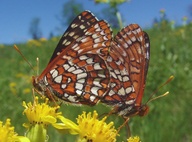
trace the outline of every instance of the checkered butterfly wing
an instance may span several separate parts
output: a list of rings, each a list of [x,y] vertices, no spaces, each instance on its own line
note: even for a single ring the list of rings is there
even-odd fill
[[[85,11],[76,17],[64,34],[58,44],[46,68],[39,77],[33,77],[33,84],[36,89],[36,91],[52,99],[59,99],[75,104],[81,104],[94,105],[98,102],[100,97],[104,95],[108,88],[109,80],[109,72],[107,69],[104,59],[108,52],[108,48],[111,42],[111,30],[108,24],[104,20],[98,21],[89,11]]]
[[[112,105],[114,107],[113,112],[126,117],[127,117],[141,113],[142,104],[141,105],[146,79],[148,67],[150,52],[149,38],[147,34],[136,24],[132,24],[122,29],[116,36],[115,36],[110,49],[109,54],[107,58],[107,62],[110,73],[111,74],[110,87],[108,94],[103,97],[102,102],[108,105]]]

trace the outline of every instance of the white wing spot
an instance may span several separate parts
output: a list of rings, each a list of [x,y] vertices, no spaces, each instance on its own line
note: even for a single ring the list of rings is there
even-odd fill
[[[61,87],[63,89],[64,89],[68,86],[66,84],[62,84]]]
[[[134,98],[133,100],[125,101],[125,104],[131,105],[132,104],[136,101],[135,100]]]
[[[118,78],[121,82],[122,80],[122,76],[121,75],[117,75]]]
[[[82,41],[83,43],[87,41],[87,38],[83,38],[85,39],[81,39],[81,43]]]
[[[130,94],[128,93],[132,92],[132,87],[129,87],[125,89],[126,94]]]
[[[83,72],[83,70],[79,69],[76,70],[71,73],[75,74],[78,74]]]
[[[123,95],[124,96],[125,95],[125,91],[123,87],[121,87],[118,92],[119,95]]]
[[[97,37],[94,41],[94,43],[99,43],[100,41],[99,37],[98,39]]]
[[[128,76],[124,76],[123,78],[123,82],[125,82],[129,81],[129,77]]]
[[[85,26],[84,25],[80,25],[80,29],[85,29]]]
[[[77,74],[77,79],[86,78],[87,76],[87,74],[85,73],[80,73],[82,74]]]
[[[67,70],[71,67],[67,64],[64,64],[63,66],[65,70]]]
[[[72,37],[75,33],[74,32],[70,32],[69,35],[70,36]]]
[[[102,86],[100,83],[100,79],[96,78],[95,78],[93,82],[94,85],[99,87],[103,87]]]
[[[63,45],[67,46],[72,42],[68,41]]]
[[[94,96],[90,96],[90,99],[93,103],[96,97]]]
[[[71,78],[68,78],[67,81],[67,83],[70,83],[71,82]]]
[[[92,93],[98,96],[98,92],[99,88],[97,87],[92,87],[91,89],[91,93]]]
[[[78,58],[81,60],[86,60],[88,57],[84,55],[83,55]]]
[[[62,75],[57,76],[54,80],[55,82],[60,84],[62,81]]]
[[[99,63],[95,63],[94,65],[94,69],[97,70],[98,70],[102,69]]]
[[[80,79],[76,82],[83,83],[81,84],[85,83],[85,79]]]
[[[92,64],[93,62],[93,58],[89,58],[86,60],[87,64]]]
[[[98,77],[104,78],[107,77],[103,74],[98,74]]]
[[[75,96],[70,95],[69,97],[68,95],[68,100],[71,102],[77,102],[75,98],[77,97]]]
[[[77,95],[79,96],[83,93],[82,92],[81,90],[76,90]]]
[[[75,70],[75,66],[74,68],[73,66],[69,68],[68,71],[69,72],[73,72]]]
[[[135,39],[137,38],[133,37],[131,39],[133,42],[137,40]]]
[[[96,44],[93,45],[93,48],[96,48],[100,45],[96,43]]]
[[[83,89],[83,84],[79,83],[76,83],[75,86],[76,89],[81,90]]]
[[[72,25],[71,23],[71,28],[73,28],[77,27],[77,25],[73,23]]]
[[[54,69],[54,71],[52,73],[52,77],[54,78],[58,76],[58,71]]]
[[[112,90],[109,90],[111,91],[107,94],[110,96],[112,96],[116,93]]]
[[[94,39],[98,37],[97,34],[93,34],[92,37]]]

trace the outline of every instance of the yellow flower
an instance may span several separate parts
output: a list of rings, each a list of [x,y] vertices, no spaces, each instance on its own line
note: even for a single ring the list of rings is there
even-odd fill
[[[57,117],[61,115],[62,114],[61,112],[57,112],[57,111],[59,108],[59,106],[52,107],[48,105],[48,101],[49,102],[47,98],[46,99],[44,103],[39,103],[38,101],[38,97],[35,97],[35,99],[33,105],[30,101],[27,105],[26,102],[23,102],[23,107],[24,105],[25,109],[23,113],[24,114],[26,115],[29,121],[29,123],[28,124],[24,124],[25,127],[29,127],[29,125],[38,124],[36,123],[41,124],[42,124],[46,125],[56,123],[56,121]]]
[[[0,48],[4,48],[5,46],[2,44],[0,44]]]
[[[115,130],[113,122],[110,122],[108,125],[105,121],[107,117],[105,117],[101,120],[98,120],[98,115],[96,111],[94,111],[92,117],[90,111],[87,115],[84,111],[83,114],[78,116],[77,121],[79,128],[80,132],[79,133],[79,137],[78,142],[85,142],[89,141],[96,142],[114,142],[116,141],[117,131]]]
[[[39,41],[43,42],[47,41],[47,39],[42,37],[42,38],[39,39]]]
[[[29,139],[25,137],[21,136],[18,136],[17,133],[14,132],[14,127],[11,127],[11,124],[10,119],[7,119],[4,125],[3,126],[3,122],[1,120],[0,123],[0,142],[29,142]]]
[[[26,134],[26,135],[30,140],[32,142],[46,141],[48,137],[47,136],[47,125],[52,124],[53,126],[56,122],[58,117],[61,116],[61,112],[57,112],[59,106],[53,107],[49,106],[48,103],[49,102],[47,98],[46,99],[44,103],[39,103],[38,98],[39,97],[35,97],[33,104],[30,101],[27,105],[24,101],[23,104],[24,108],[25,107],[23,114],[25,114],[29,121],[29,123],[24,123],[23,126],[29,129],[28,130]]]
[[[31,89],[29,88],[24,88],[22,92],[23,94],[27,94],[31,93]]]
[[[40,47],[41,45],[40,41],[32,39],[30,40],[28,40],[27,43],[29,46],[36,46]]]
[[[17,89],[16,88],[17,84],[15,82],[11,82],[9,85],[9,87],[12,93],[15,95],[17,94]]]
[[[127,142],[141,142],[139,137],[137,136],[133,137],[129,137],[127,140]]]
[[[89,142],[87,141],[96,142],[115,142],[116,140],[117,132],[114,128],[113,122],[110,122],[108,125],[105,121],[107,117],[105,117],[101,120],[98,120],[98,115],[96,111],[94,111],[92,116],[91,112],[90,111],[87,115],[84,111],[83,114],[78,116],[77,121],[78,124],[76,124],[70,120],[66,118],[60,116],[60,118],[59,118],[62,122],[62,124],[56,123],[54,127],[56,128],[61,132],[66,132],[66,130],[70,133],[74,135],[79,134],[79,138],[78,138],[77,142]]]

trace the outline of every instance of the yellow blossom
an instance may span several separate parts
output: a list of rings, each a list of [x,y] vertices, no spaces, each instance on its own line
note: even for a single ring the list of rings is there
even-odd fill
[[[29,46],[36,46],[40,47],[41,45],[40,41],[32,39],[30,40],[28,40],[27,43]]]
[[[77,124],[66,118],[60,116],[59,119],[63,122],[61,123],[55,123],[54,126],[56,128],[61,132],[67,133],[66,132],[66,131],[74,135],[78,134],[79,136],[77,142],[89,142],[87,141],[96,142],[115,142],[116,140],[117,132],[114,127],[113,122],[110,122],[108,125],[105,121],[107,117],[105,117],[101,120],[98,120],[98,115],[96,111],[94,111],[92,116],[91,112],[90,111],[87,115],[84,111],[83,114],[78,116],[77,120]]]
[[[26,104],[26,102],[23,102],[23,106],[25,107],[23,114],[25,114],[28,119],[29,123],[25,123],[22,125],[28,129],[26,135],[30,140],[32,142],[47,141],[47,125],[52,124],[53,126],[56,122],[58,117],[61,116],[61,112],[57,112],[57,111],[59,108],[59,106],[52,107],[48,105],[48,101],[47,97],[44,103],[39,103],[38,98],[39,97],[35,97],[33,104],[30,102]]]
[[[23,94],[27,94],[31,93],[31,89],[30,88],[27,88],[23,89],[22,93],[23,91]]]
[[[0,123],[0,142],[29,142],[29,139],[23,136],[18,136],[16,132],[14,132],[14,127],[11,126],[10,118],[9,120],[8,118],[3,126],[3,122],[1,120]]]
[[[40,38],[39,41],[44,42],[48,40],[45,38]]]
[[[4,48],[6,46],[4,44],[0,44],[0,48]]]
[[[83,114],[78,116],[77,121],[79,128],[80,132],[79,133],[79,137],[78,142],[90,141],[95,142],[115,142],[116,140],[117,132],[112,121],[108,125],[105,121],[107,117],[105,117],[101,120],[98,120],[98,115],[96,111],[94,111],[92,116],[91,113],[86,114],[84,111]]]
[[[23,107],[24,105],[25,109],[23,113],[24,114],[26,115],[29,121],[29,125],[37,123],[46,125],[56,123],[56,121],[57,117],[61,115],[62,114],[61,112],[57,112],[57,111],[59,108],[59,106],[53,107],[52,107],[48,105],[48,101],[47,97],[44,103],[39,103],[38,101],[38,97],[35,97],[35,99],[33,105],[30,101],[27,105],[26,102],[23,102]],[[28,124],[24,124],[24,126],[28,127]]]
[[[12,94],[16,95],[17,93],[17,89],[16,88],[17,84],[15,82],[11,82],[9,85],[10,91],[11,89]]]
[[[141,142],[139,137],[137,136],[133,137],[129,137],[127,140],[127,142]]]

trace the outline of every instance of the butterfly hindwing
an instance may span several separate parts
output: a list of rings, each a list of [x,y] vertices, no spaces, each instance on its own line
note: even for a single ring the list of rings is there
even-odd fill
[[[142,97],[144,92],[145,82],[147,73],[149,58],[149,39],[146,33],[144,33],[140,27],[136,24],[132,24],[122,29],[122,30],[115,36],[110,49],[109,55],[107,59],[107,63],[109,67],[111,77],[110,82],[110,88],[108,94],[103,97],[102,101],[103,103],[114,106],[114,111],[120,115],[125,115],[127,116],[131,114],[135,111],[134,108],[136,106],[141,106]]]

